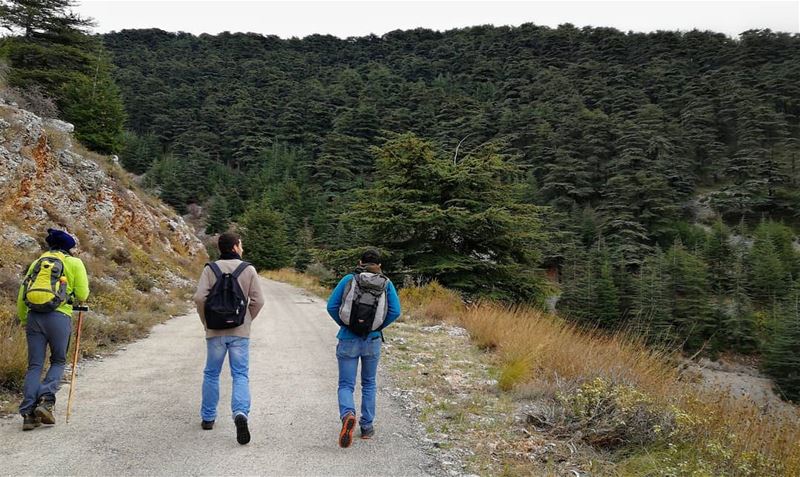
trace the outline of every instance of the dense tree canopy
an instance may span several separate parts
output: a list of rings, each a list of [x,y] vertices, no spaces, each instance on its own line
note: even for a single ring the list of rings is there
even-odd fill
[[[442,32],[421,29],[347,39],[318,35],[288,40],[253,34],[194,35],[153,30],[123,31],[102,36],[117,65],[113,73],[124,97],[130,131],[122,163],[151,182],[179,210],[191,202],[207,205],[209,231],[221,230],[231,220],[247,224],[253,241],[259,230],[280,244],[277,255],[264,260],[274,265],[293,262],[302,269],[315,257],[330,265],[365,244],[384,248],[390,273],[424,279],[436,278],[469,294],[540,301],[550,291],[542,284],[543,267],[560,278],[558,311],[592,327],[640,329],[650,337],[694,349],[766,351],[773,375],[789,376],[792,341],[776,340],[776,330],[794,333],[797,319],[792,307],[800,265],[794,243],[800,197],[796,187],[800,178],[800,37],[766,30],[746,31],[737,40],[710,31],[625,33],[609,28],[544,27],[527,24],[515,28],[483,26]],[[796,383],[783,381],[791,398]]]

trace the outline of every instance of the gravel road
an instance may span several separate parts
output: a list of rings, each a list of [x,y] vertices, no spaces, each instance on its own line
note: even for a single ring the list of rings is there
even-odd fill
[[[324,301],[285,284],[263,280],[267,304],[253,324],[250,357],[250,383],[253,400],[250,422],[252,442],[244,447],[237,444],[230,412],[230,375],[226,364],[221,380],[221,395],[217,424],[211,432],[200,429],[199,408],[205,349],[202,327],[196,314],[175,318],[155,328],[149,337],[100,362],[90,362],[79,369],[72,416],[68,426],[63,422],[69,385],[62,386],[56,408],[57,425],[22,433],[20,417],[0,421],[0,475],[302,475],[426,475],[433,470],[431,459],[416,443],[412,424],[382,388],[386,381],[382,370],[380,375],[375,439],[368,441],[357,439],[349,450],[337,447],[339,425],[336,395],[337,379],[335,325],[325,312]]]

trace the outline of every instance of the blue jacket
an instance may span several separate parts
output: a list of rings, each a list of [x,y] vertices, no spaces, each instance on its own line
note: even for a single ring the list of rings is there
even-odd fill
[[[340,327],[337,338],[345,340],[361,338],[346,327],[341,320],[339,316],[339,311],[342,303],[344,291],[348,283],[355,277],[352,273],[344,276],[333,291],[327,302],[327,310],[329,314]],[[388,326],[400,316],[401,312],[401,308],[399,298],[396,290],[392,282],[388,281],[386,289],[387,297],[387,315],[383,324],[380,329],[372,332],[367,336],[367,339],[380,336],[380,331]]]

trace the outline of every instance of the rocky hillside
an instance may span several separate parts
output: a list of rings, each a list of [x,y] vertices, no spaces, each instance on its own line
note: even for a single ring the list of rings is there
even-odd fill
[[[40,118],[29,112],[8,104],[0,103],[0,188],[0,213],[4,219],[1,232],[7,242],[24,249],[36,249],[38,244],[31,234],[39,234],[48,227],[63,227],[77,233],[82,247],[103,250],[132,245],[184,256],[195,256],[203,253],[203,246],[183,220],[167,207],[129,188],[132,184],[116,163],[90,153],[74,143],[72,137],[73,125],[57,120]]]
[[[186,309],[188,296],[201,265],[207,258],[205,248],[188,224],[171,209],[139,189],[133,177],[122,169],[115,157],[100,156],[87,150],[73,138],[73,125],[58,120],[42,118],[3,99],[0,90],[0,399],[4,390],[13,392],[19,389],[25,366],[25,331],[16,324],[15,307],[16,293],[25,267],[41,252],[47,228],[63,228],[76,237],[78,244],[74,252],[87,266],[92,292],[84,334],[84,355],[93,355],[105,347],[145,335],[152,325]]]

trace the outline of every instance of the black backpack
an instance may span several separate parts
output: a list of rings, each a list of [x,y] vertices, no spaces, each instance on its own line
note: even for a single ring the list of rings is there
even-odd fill
[[[216,277],[216,281],[206,298],[204,309],[205,320],[207,328],[216,330],[234,328],[243,324],[246,316],[248,301],[239,285],[238,278],[245,269],[251,264],[243,261],[232,273],[223,273],[217,264],[212,262],[206,264],[212,271]]]

